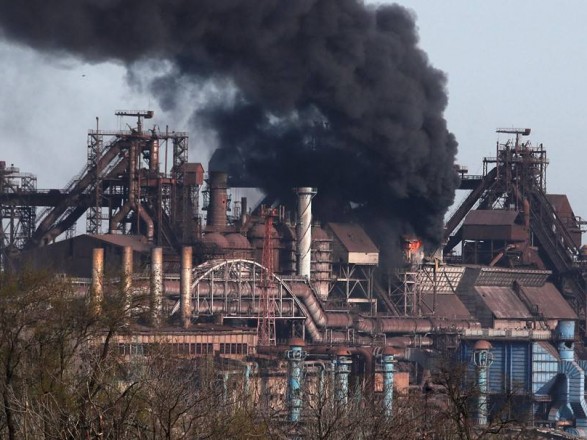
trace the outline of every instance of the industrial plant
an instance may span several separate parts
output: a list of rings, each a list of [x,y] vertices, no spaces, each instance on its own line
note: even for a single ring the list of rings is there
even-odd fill
[[[115,335],[117,350],[126,357],[147,356],[152,344],[164,344],[175,355],[188,359],[210,358],[227,361],[231,371],[242,370],[244,381],[286,379],[287,391],[267,385],[264,392],[278,396],[288,422],[304,422],[304,382],[319,384],[323,375],[334,377],[334,397],[343,404],[360,390],[379,395],[386,414],[392,416],[397,395],[440,391],[433,374],[448,358],[461,364],[476,388],[474,424],[484,427],[497,417],[507,396],[520,420],[534,427],[587,437],[585,332],[587,327],[586,284],[587,254],[580,240],[584,222],[575,214],[566,195],[546,192],[547,149],[529,142],[530,129],[497,129],[507,141],[496,144],[495,156],[483,158],[483,175],[471,175],[460,165],[453,171],[466,195],[446,222],[440,247],[413,234],[399,234],[390,243],[350,208],[342,212],[330,210],[327,219],[316,215],[321,187],[291,187],[291,198],[283,201],[266,196],[258,202],[234,195],[244,182],[223,169],[211,169],[188,158],[188,133],[150,126],[153,111],[120,111],[115,113],[133,126],[124,131],[108,131],[98,126],[87,133],[87,163],[62,189],[39,189],[36,177],[11,164],[0,162],[0,268],[5,274],[26,269],[49,270],[70,279],[78,295],[99,313],[104,293],[116,286],[127,301],[131,333]]]

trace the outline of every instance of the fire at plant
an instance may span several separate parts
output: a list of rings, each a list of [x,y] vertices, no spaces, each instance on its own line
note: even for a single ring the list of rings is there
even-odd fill
[[[461,189],[470,192],[446,223],[442,245],[428,246],[412,233],[396,244],[402,259],[385,256],[378,236],[348,212],[325,220],[315,215],[320,187],[291,187],[291,199],[282,204],[268,196],[253,207],[246,197],[234,201],[240,182],[221,170],[205,172],[203,165],[188,161],[188,134],[145,128],[145,120],[153,117],[152,111],[120,111],[119,116],[135,118],[136,124],[130,131],[89,130],[88,137],[88,162],[64,189],[36,190],[36,177],[0,162],[0,202],[2,206],[2,269],[7,272],[26,266],[49,269],[74,278],[77,291],[97,307],[105,289],[123,280],[126,296],[146,295],[145,303],[128,311],[134,329],[132,338],[118,335],[118,350],[129,356],[140,355],[154,342],[168,344],[180,357],[195,358],[210,356],[229,359],[248,371],[259,368],[258,359],[274,359],[271,370],[289,376],[290,387],[300,387],[304,368],[316,375],[316,360],[337,375],[337,396],[347,399],[352,381],[359,377],[384,396],[386,410],[391,414],[394,394],[426,386],[438,356],[449,354],[469,366],[481,389],[476,412],[477,424],[487,424],[504,393],[511,393],[520,411],[532,414],[535,423],[581,433],[587,425],[587,406],[583,393],[587,361],[581,359],[585,330],[585,261],[581,238],[582,221],[573,213],[566,195],[545,193],[546,150],[525,140],[530,129],[507,129],[509,141],[497,145],[496,156],[483,159],[483,175],[476,176],[457,166]],[[304,416],[300,399],[285,404],[292,421]],[[75,224],[86,213],[86,233],[74,236]]]

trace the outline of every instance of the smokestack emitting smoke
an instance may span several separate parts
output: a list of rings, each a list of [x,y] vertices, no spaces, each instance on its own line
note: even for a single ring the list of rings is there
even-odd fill
[[[424,53],[417,47],[418,38],[412,13],[397,5],[369,7],[358,0],[171,0],[29,0],[25,2],[0,0],[0,32],[3,37],[58,55],[64,51],[90,62],[114,60],[125,63],[131,70],[140,61],[165,60],[174,66],[169,75],[153,79],[150,87],[168,109],[183,92],[182,80],[195,84],[211,82],[235,89],[233,99],[218,105],[218,99],[193,115],[215,130],[223,150],[213,158],[212,166],[229,157],[224,170],[256,183],[272,195],[287,199],[295,186],[317,186],[316,211],[352,206],[382,226],[381,233],[410,230],[432,243],[441,238],[443,215],[453,199],[456,180],[453,166],[457,143],[447,129],[443,114],[447,102],[444,74],[430,66]]]

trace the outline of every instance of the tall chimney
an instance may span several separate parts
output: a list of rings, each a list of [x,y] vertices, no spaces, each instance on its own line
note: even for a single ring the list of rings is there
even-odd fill
[[[217,232],[221,232],[227,227],[227,205],[228,201],[227,190],[227,174],[222,172],[209,172],[209,186],[210,190],[209,199],[209,203],[207,215],[207,222],[208,230]]]
[[[193,251],[191,246],[187,246],[182,248],[181,263],[180,290],[180,301],[181,319],[183,327],[186,328],[191,324],[191,295],[192,273],[192,255]]]
[[[90,294],[90,306],[93,314],[98,314],[101,312],[101,305],[103,297],[104,266],[104,248],[94,248],[92,254],[92,282]]]
[[[241,220],[241,224],[243,225],[246,223],[247,219],[248,210],[247,201],[247,197],[241,197],[241,216],[240,214]]]
[[[161,247],[153,247],[151,253],[151,264],[150,287],[150,322],[153,327],[159,327],[161,323],[163,286],[163,255]]]
[[[309,187],[300,187],[295,190],[298,196],[298,215],[296,232],[297,234],[297,274],[309,278],[311,274],[311,227],[312,221],[311,202],[316,193],[316,189]]]

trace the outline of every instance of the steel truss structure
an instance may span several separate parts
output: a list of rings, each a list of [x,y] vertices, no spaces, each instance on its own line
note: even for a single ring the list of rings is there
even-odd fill
[[[258,320],[261,303],[263,286],[261,282],[267,269],[257,262],[243,259],[233,260],[210,260],[194,268],[192,274],[192,303],[193,317],[211,315],[221,313],[225,319],[247,319]],[[273,274],[272,281],[273,296],[275,308],[274,312],[276,320],[306,320],[300,300],[295,297],[289,284],[277,275]],[[179,310],[179,300],[172,310],[172,315]]]
[[[22,249],[33,233],[36,221],[36,207],[29,204],[27,199],[28,195],[36,192],[37,178],[33,174],[20,172],[18,168],[11,166],[7,168],[3,162],[0,165],[0,195],[7,196],[7,200],[3,197],[0,203],[0,270],[6,268],[8,255]]]
[[[446,224],[444,254],[449,254],[459,243],[463,243],[463,221],[468,212],[474,208],[480,210],[497,210],[516,211],[526,218],[528,233],[527,244],[539,245],[540,255],[547,268],[553,271],[557,286],[580,316],[582,331],[584,335],[587,328],[587,286],[585,265],[580,256],[580,249],[570,233],[574,230],[579,230],[583,222],[576,218],[565,223],[548,199],[546,191],[546,168],[549,162],[545,150],[541,144],[537,147],[532,146],[530,142],[521,142],[521,137],[530,134],[530,129],[497,129],[498,133],[514,134],[516,139],[496,144],[496,156],[484,159],[483,176],[471,176],[461,180],[461,189],[472,190]]]
[[[333,283],[329,295],[344,298],[344,305],[351,305],[360,306],[362,303],[366,307],[369,314],[374,316],[377,312],[377,301],[373,298],[374,280],[373,282],[375,266],[371,265],[347,264],[339,264],[335,266],[335,274]]]
[[[87,162],[63,189],[36,190],[36,177],[21,173],[14,167],[6,167],[3,163],[0,172],[0,205],[2,217],[2,254],[5,259],[9,248],[12,252],[44,246],[52,242],[64,233],[71,233],[78,219],[86,213],[86,231],[91,234],[110,233],[120,233],[145,234],[153,244],[179,249],[182,244],[192,244],[196,230],[199,189],[198,179],[194,178],[194,164],[188,163],[188,134],[183,132],[160,132],[156,126],[149,130],[143,130],[143,119],[150,119],[154,114],[150,111],[118,111],[117,116],[137,117],[136,126],[127,130],[112,131],[96,129],[88,131],[87,152]],[[172,144],[173,163],[169,175],[167,171],[167,144],[170,140]],[[165,145],[165,169],[160,171],[160,141]],[[45,208],[36,214],[36,206]]]

